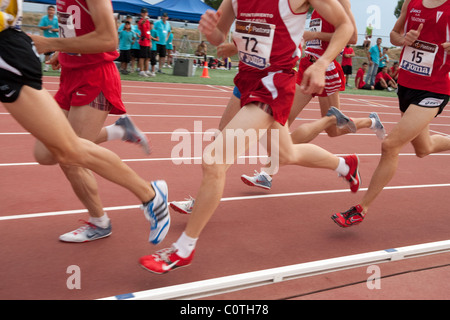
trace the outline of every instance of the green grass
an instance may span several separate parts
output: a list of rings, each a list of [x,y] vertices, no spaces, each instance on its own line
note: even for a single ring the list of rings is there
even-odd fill
[[[137,72],[126,75],[121,75],[122,80],[153,82],[174,83],[183,83],[198,84],[211,85],[234,86],[233,80],[238,70],[235,68],[228,70],[208,69],[209,78],[203,78],[201,77],[203,70],[202,68],[196,68],[195,75],[191,77],[173,75],[173,69],[167,68],[163,68],[164,74],[157,74],[156,77],[150,77],[146,78],[139,76]],[[397,97],[396,93],[392,92],[375,90],[359,90],[351,88],[347,88],[343,93],[347,94],[392,97]],[[59,72],[52,71],[44,72],[44,75],[53,76],[60,76]],[[354,79],[351,78],[349,83],[354,84]]]
[[[181,76],[173,75],[173,69],[169,68],[163,68],[164,74],[158,74],[154,77],[149,77],[147,78],[139,76],[137,72],[130,73],[129,75],[121,75],[122,80],[140,81],[151,82],[176,83],[205,84],[203,85],[215,85],[232,86],[234,85],[233,80],[237,72],[236,67],[229,70],[208,69],[208,73],[210,78],[202,78],[203,68],[196,68],[195,73],[192,77]],[[53,71],[49,71],[44,73],[44,75],[51,76],[59,76],[61,73]]]

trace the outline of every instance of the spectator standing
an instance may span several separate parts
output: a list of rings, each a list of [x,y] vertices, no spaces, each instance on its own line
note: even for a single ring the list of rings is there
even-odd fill
[[[167,41],[166,47],[167,53],[167,67],[172,68],[173,62],[173,56],[172,58],[173,50],[173,33],[171,32]]]
[[[145,77],[150,76],[149,65],[150,56],[151,36],[150,37],[151,32],[151,28],[150,21],[148,17],[148,12],[146,8],[141,8],[141,18],[138,23],[138,28],[141,34],[139,41],[140,48],[139,59],[139,66],[140,70],[139,75]]]
[[[382,52],[381,46],[382,40],[381,38],[377,38],[377,43],[373,46],[370,49],[367,56],[368,56],[369,62],[369,67],[370,67],[366,78],[366,82],[370,85],[374,85],[375,79],[378,69]]]
[[[381,57],[380,58],[380,62],[378,70],[378,73],[381,72],[383,67],[387,65],[387,62],[388,64],[390,60],[388,55],[387,52],[388,52],[388,48],[384,47],[382,53]]]
[[[129,64],[131,60],[131,47],[136,39],[131,27],[131,23],[129,21],[125,21],[123,30],[119,34],[119,47],[120,53],[119,60],[121,64],[120,72],[123,74],[127,74],[131,73],[127,70]]]
[[[164,13],[161,19],[155,22],[154,27],[158,34],[158,36],[159,40],[156,42],[157,46],[157,52],[159,56],[159,66],[158,73],[163,73],[162,68],[164,65],[166,57],[166,47],[167,41],[171,33],[171,26],[169,22],[168,21],[168,17],[167,13]]]
[[[133,33],[134,31],[135,37],[136,39],[132,45],[131,50],[131,70],[138,70],[139,61],[140,57],[140,48],[139,41],[141,33],[137,25],[132,23],[131,26]]]
[[[131,47],[131,70],[135,70],[136,66],[136,63],[140,62],[139,61],[139,56],[140,46],[139,44],[140,32],[137,25],[133,23],[133,17],[128,15],[126,18],[126,21],[130,21],[131,29],[134,34],[135,39]],[[125,22],[124,21],[118,28],[119,35],[124,28],[125,24]]]
[[[43,16],[40,21],[38,25],[43,32],[44,37],[49,38],[57,38],[59,35],[59,30],[58,19],[55,13],[56,13],[55,6],[51,5],[47,7],[47,15]],[[50,60],[51,56],[54,52],[44,52],[45,62],[47,62]],[[44,71],[48,71],[50,66],[47,63],[44,68]]]
[[[150,58],[151,70],[149,74],[148,75],[152,77],[156,75],[155,71],[155,67],[157,62],[156,58],[157,56],[157,41],[159,40],[157,31],[154,29],[154,25],[153,21],[150,21],[151,29],[150,37],[152,42],[150,54]]]
[[[353,72],[352,69],[352,59],[355,55],[355,53],[352,47],[351,47],[349,43],[344,49],[341,62],[342,68],[346,78],[346,86],[349,86],[349,79]]]

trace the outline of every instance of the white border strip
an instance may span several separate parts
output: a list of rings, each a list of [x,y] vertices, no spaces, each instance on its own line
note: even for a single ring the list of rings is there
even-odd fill
[[[199,298],[261,286],[299,278],[306,277],[374,264],[383,263],[450,251],[450,240],[441,241],[378,251],[316,261],[246,273],[200,281],[125,294],[104,298],[99,300],[162,300],[175,299],[179,300]]]

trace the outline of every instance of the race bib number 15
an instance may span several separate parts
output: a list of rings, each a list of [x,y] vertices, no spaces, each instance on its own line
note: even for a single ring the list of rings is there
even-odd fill
[[[427,76],[431,76],[435,59],[438,49],[438,45],[422,41],[416,40],[411,46],[407,46],[404,51],[400,67],[405,70],[418,75]]]
[[[261,70],[270,66],[270,57],[272,50],[273,41],[275,29],[275,25],[265,23],[261,23],[237,20],[235,30],[233,34],[233,39],[237,46],[239,53],[239,57],[242,62],[250,66]]]

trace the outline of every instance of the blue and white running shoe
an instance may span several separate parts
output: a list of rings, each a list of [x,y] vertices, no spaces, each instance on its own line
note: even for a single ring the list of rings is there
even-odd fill
[[[94,240],[101,239],[107,237],[112,234],[111,221],[106,228],[102,228],[91,223],[87,221],[79,220],[84,223],[82,226],[75,230],[64,234],[59,237],[59,240],[63,242],[77,242],[75,243],[89,242]]]
[[[385,139],[386,133],[384,126],[381,121],[377,113],[376,112],[372,112],[371,114],[370,112],[369,118],[374,119],[375,123],[372,129],[376,134],[377,137],[381,140]]]
[[[120,126],[124,129],[125,133],[122,139],[124,141],[138,144],[142,147],[143,151],[147,154],[151,154],[151,148],[149,142],[147,138],[138,128],[133,122],[128,115],[122,115],[115,123],[116,126]]]
[[[248,175],[243,175],[241,176],[241,180],[246,184],[250,186],[254,186],[269,190],[271,189],[272,181],[271,176],[266,173],[262,171],[261,172],[261,173],[255,170],[255,173],[253,177],[247,176]]]
[[[170,227],[170,216],[168,204],[168,187],[165,181],[161,180],[153,181],[152,180],[151,184],[156,194],[153,200],[146,204],[142,206],[146,219],[150,221],[150,229],[149,242],[156,245],[162,241],[165,237]]]

